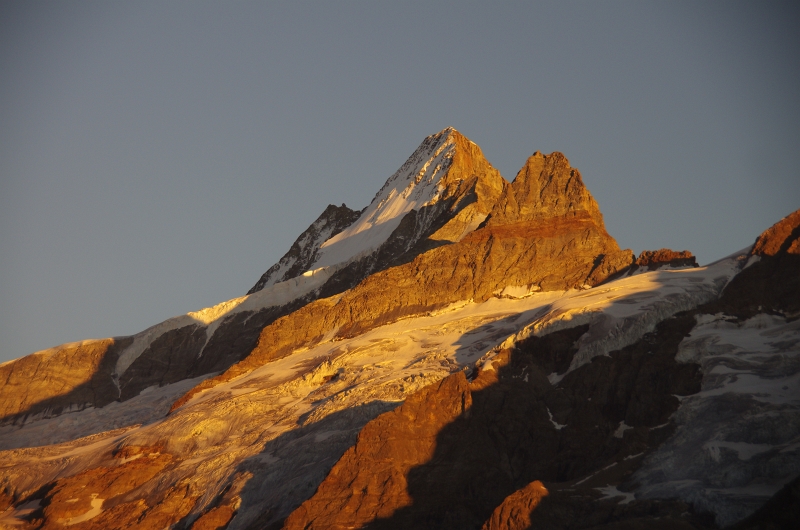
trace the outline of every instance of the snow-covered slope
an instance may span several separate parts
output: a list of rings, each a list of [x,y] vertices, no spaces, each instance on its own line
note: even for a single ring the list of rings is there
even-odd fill
[[[323,267],[344,263],[374,251],[384,243],[398,226],[406,213],[436,203],[442,190],[439,182],[451,164],[455,148],[452,128],[448,128],[426,139],[400,168],[387,181],[355,223],[321,245],[318,258],[309,268]]]
[[[271,285],[251,294],[223,302],[211,307],[170,318],[133,336],[133,343],[122,351],[117,362],[115,372],[118,377],[123,375],[131,364],[157,339],[169,331],[192,325],[204,326],[206,345],[224,320],[238,313],[257,311],[266,308],[284,305],[321,287],[334,271],[331,267],[322,267],[285,281]]]
[[[589,324],[589,329],[578,343],[578,349],[567,371],[560,374],[554,373],[549,376],[551,383],[556,384],[568,373],[590,362],[595,357],[627,346],[654,329],[657,324],[675,313],[691,309],[716,298],[728,282],[745,264],[748,258],[749,247],[709,266],[693,268],[667,269],[639,273],[581,292],[560,298],[549,305],[543,315],[521,330],[497,349],[506,348],[532,335],[544,335],[558,330]]]
[[[214,306],[169,319],[135,335],[133,343],[121,353],[116,366],[116,375],[120,377],[137,357],[155,340],[166,332],[195,324],[205,326],[206,344],[222,322],[237,313],[282,305],[307,295],[320,288],[337,271],[345,265],[374,251],[386,241],[398,226],[405,214],[436,203],[442,190],[440,179],[447,173],[455,151],[454,128],[448,128],[425,139],[412,155],[386,182],[369,205],[354,222],[341,231],[341,225],[349,220],[349,216],[341,212],[347,207],[329,207],[298,239],[289,253],[265,274],[248,295],[223,302]],[[304,273],[297,268],[302,265]],[[335,231],[334,237],[327,237]]]
[[[329,205],[325,210],[298,238],[287,253],[280,260],[264,273],[257,283],[247,293],[252,294],[264,288],[293,278],[313,268],[312,264],[316,262],[320,246],[326,241],[354,222],[358,217],[358,213],[350,209],[343,203],[341,206]]]
[[[681,498],[701,509],[715,513],[720,526],[728,526],[751,514],[786,484],[800,475],[800,321],[762,313],[742,322],[723,314],[697,316],[697,325],[679,346],[678,361],[700,363],[704,374],[700,393],[683,398],[674,420],[678,426],[676,433],[647,459],[634,479],[641,484],[637,494],[642,498]]]

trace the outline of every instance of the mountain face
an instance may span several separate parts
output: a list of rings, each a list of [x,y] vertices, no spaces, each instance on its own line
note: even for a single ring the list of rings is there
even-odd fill
[[[358,218],[361,212],[352,211],[343,204],[339,207],[330,204],[323,212],[300,236],[293,244],[289,251],[278,262],[265,272],[256,284],[248,291],[248,295],[273,285],[302,275],[305,271],[312,270],[322,244],[332,237],[338,234],[345,228],[353,224]]]
[[[800,481],[800,209],[764,232],[751,247],[700,268],[689,251],[623,251],[605,230],[603,216],[578,172],[561,153],[534,153],[509,183],[485,159],[479,147],[451,127],[427,138],[362,211],[330,205],[243,297],[169,319],[133,336],[66,344],[0,365],[0,528],[229,528],[443,528],[464,529],[583,528],[797,528]]]

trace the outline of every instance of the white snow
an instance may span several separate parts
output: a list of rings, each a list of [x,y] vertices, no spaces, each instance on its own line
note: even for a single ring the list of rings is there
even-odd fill
[[[784,318],[772,315],[760,314],[740,323],[733,321],[724,314],[701,316],[691,334],[681,342],[676,359],[680,362],[693,362],[700,363],[705,374],[702,392],[691,397],[695,399],[721,395],[731,392],[750,395],[762,402],[800,406],[800,373],[790,368],[800,362],[800,320],[787,322]]]
[[[116,375],[121,376],[155,339],[169,331],[193,324],[206,325],[206,345],[224,319],[238,312],[253,311],[288,303],[322,286],[332,274],[347,264],[370,254],[386,241],[407,213],[437,202],[441,189],[439,182],[448,171],[455,149],[453,129],[449,128],[436,135],[427,138],[395,174],[391,176],[356,222],[335,236],[322,243],[317,258],[311,269],[300,276],[278,283],[268,282],[263,289],[255,293],[223,302],[214,306],[168,319],[135,335],[133,343],[121,353],[116,366]],[[293,264],[286,261],[271,278],[277,278]],[[322,236],[331,231],[320,230]]]
[[[500,290],[494,292],[495,296],[511,298],[524,298],[540,290],[539,286],[524,285],[524,286],[509,285]]]
[[[102,512],[102,506],[105,499],[97,498],[98,494],[94,492],[91,496],[91,509],[82,515],[70,518],[63,522],[64,525],[71,526],[94,518]]]
[[[0,425],[0,450],[4,450],[22,447],[31,447],[61,443],[98,433],[140,424],[146,424],[162,419],[167,413],[173,402],[205,378],[201,377],[185,380],[160,387],[151,387],[129,400],[122,402],[113,402],[101,408],[90,407],[78,411],[66,412],[50,418],[35,417],[29,418],[23,426],[13,425]]]
[[[330,238],[335,225],[327,223],[327,219],[318,219],[309,227],[308,231],[298,238],[297,243],[301,250],[301,254],[312,255],[314,251],[323,243]],[[282,258],[278,263],[277,267],[267,280],[262,288],[271,286],[286,280],[281,280],[296,262],[297,258],[292,256]]]
[[[115,444],[150,446],[166,443],[169,454],[193,456],[176,464],[173,474],[200,481],[208,493],[197,504],[197,511],[211,504],[231,470],[257,466],[258,481],[248,486],[259,504],[290,507],[312,494],[316,485],[308,480],[310,469],[319,474],[351,445],[358,430],[373,417],[399,404],[411,393],[450,374],[473,366],[482,358],[487,365],[500,349],[526,337],[588,322],[589,330],[580,340],[580,363],[634,341],[662,317],[711,298],[739,267],[735,259],[704,268],[649,272],[591,289],[562,292],[529,293],[518,287],[480,304],[465,300],[429,314],[405,319],[344,340],[333,340],[333,334],[313,346],[299,348],[288,356],[198,394],[169,416],[145,416],[147,403],[161,408],[168,394],[174,395],[176,387],[158,388],[125,402],[60,416],[51,420],[74,422],[63,426],[65,433],[78,433],[89,425],[104,426],[103,410],[142,424],[59,445],[7,451],[0,458],[12,463],[18,454],[31,455],[6,468],[8,472],[49,481],[84,468]],[[332,268],[322,268],[300,277],[207,309],[178,317],[180,322],[211,326],[232,313],[276,304],[320,286]],[[63,427],[49,419],[28,423],[12,435],[20,440]],[[231,530],[244,527],[253,522],[237,515]],[[119,366],[124,370],[136,356],[134,349]],[[551,417],[554,428],[564,428]]]
[[[622,421],[621,421],[618,427],[614,433],[614,437],[617,438],[622,439],[625,431],[634,428],[625,424],[624,420]]]
[[[322,244],[314,268],[344,263],[375,250],[386,241],[400,223],[404,215],[411,211],[436,202],[442,190],[439,184],[440,179],[447,173],[455,151],[454,141],[449,129],[437,135],[428,138],[396,173],[391,176],[356,222]]]
[[[122,351],[116,365],[116,375],[121,376],[128,368],[150,345],[153,341],[166,332],[193,324],[206,326],[206,344],[224,319],[236,313],[247,311],[257,311],[264,308],[286,304],[321,287],[337,269],[336,267],[324,267],[304,273],[300,276],[272,285],[252,294],[226,301],[214,306],[168,319],[135,335],[132,344]]]
[[[590,325],[589,331],[579,340],[579,348],[567,372],[563,374],[552,373],[547,377],[552,384],[558,384],[566,374],[589,362],[595,357],[624,347],[640,339],[644,334],[653,330],[658,322],[680,311],[691,309],[716,297],[727,282],[739,271],[743,256],[735,255],[707,267],[661,270],[648,272],[624,278],[587,290],[569,291],[543,309],[542,315],[508,340],[498,348],[506,348],[532,335],[542,335],[554,331],[586,324]]]
[[[681,405],[672,418],[677,427],[670,439],[649,455],[633,480],[640,485],[636,495],[646,498],[682,498],[715,513],[717,524],[724,527],[743,519],[800,472],[800,437],[796,426],[800,411],[800,321],[790,321],[780,316],[760,314],[742,322],[723,314],[697,316],[697,325],[679,346],[676,361],[699,363],[703,374],[701,392],[681,398]],[[726,452],[734,452],[737,458],[733,459]]]
[[[547,408],[547,412],[549,417],[550,422],[552,423],[556,430],[560,430],[567,426],[566,424],[560,424],[556,422],[553,418],[553,416],[549,408]]]
[[[607,485],[609,486],[594,488],[594,489],[602,493],[604,496],[596,500],[605,500],[614,498],[625,497],[619,504],[627,504],[635,500],[635,495],[632,493],[619,491],[616,485]]]

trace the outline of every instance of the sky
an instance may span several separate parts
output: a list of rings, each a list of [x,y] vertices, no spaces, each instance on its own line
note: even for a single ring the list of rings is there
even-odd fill
[[[758,234],[800,206],[800,6],[797,2],[469,2],[16,2],[0,1],[0,362],[67,342],[133,334],[170,317],[244,295],[330,202],[361,210],[425,137],[451,125],[479,145],[487,158],[510,181],[532,152],[564,152],[600,205],[608,230],[624,249],[689,249],[705,264],[750,245]]]

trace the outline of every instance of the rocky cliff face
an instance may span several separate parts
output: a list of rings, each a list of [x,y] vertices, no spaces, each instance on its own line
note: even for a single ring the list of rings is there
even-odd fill
[[[428,137],[361,212],[330,205],[246,296],[173,318],[131,337],[72,343],[0,366],[0,528],[226,528],[231,530],[271,528],[716,528],[737,523],[741,529],[791,524],[800,462],[800,386],[800,306],[800,210],[774,225],[749,249],[699,268],[690,253],[662,250],[634,255],[616,245],[580,175],[560,153],[532,155],[510,184],[486,161],[478,147],[453,129]]]

